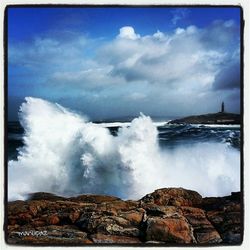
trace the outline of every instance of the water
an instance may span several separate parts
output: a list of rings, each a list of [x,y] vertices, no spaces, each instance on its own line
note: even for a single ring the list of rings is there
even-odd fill
[[[150,117],[142,115],[131,122],[114,122],[96,124],[89,121],[84,117],[57,104],[51,103],[41,99],[27,98],[25,103],[21,105],[20,122],[8,122],[9,200],[25,199],[28,193],[42,191],[50,192],[66,196],[74,195],[82,193],[94,193],[114,195],[127,199],[137,199],[157,188],[168,187],[182,187],[195,190],[205,196],[216,196],[227,195],[234,191],[239,191],[240,187],[240,125],[169,125],[165,122],[153,122]]]

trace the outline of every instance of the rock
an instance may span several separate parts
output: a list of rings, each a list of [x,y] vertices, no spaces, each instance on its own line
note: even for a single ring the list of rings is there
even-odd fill
[[[219,234],[215,229],[211,223],[207,220],[205,212],[202,209],[190,207],[182,207],[183,214],[193,228],[193,234],[197,242],[198,243],[203,244],[214,243],[218,243],[222,242],[222,240]]]
[[[168,217],[172,217],[176,216],[178,217],[183,214],[182,213],[181,207],[169,206],[161,206],[154,204],[150,204],[144,204],[142,205],[145,210],[147,214],[147,216],[158,216],[164,217],[162,216]]]
[[[46,225],[47,224],[46,221],[38,219],[36,219],[32,221],[31,224],[33,226],[36,228],[38,227],[42,227]]]
[[[18,224],[22,225],[27,224],[32,220],[32,215],[30,213],[26,212],[25,213],[21,213],[17,216],[17,220]]]
[[[238,244],[242,243],[241,221],[241,195],[237,192],[225,197],[218,197],[202,198],[197,192],[180,188],[164,188],[159,189],[137,201],[125,201],[112,196],[92,195],[81,195],[76,197],[66,198],[47,193],[35,193],[26,201],[14,201],[8,203],[7,211],[8,217],[6,230],[8,243],[34,245],[38,244],[47,245],[80,245],[96,243],[115,244],[138,244],[142,243],[153,244]]]
[[[241,115],[239,114],[229,113],[223,112],[219,112],[217,113],[213,113],[209,114],[199,115],[190,116],[179,119],[173,120],[167,123],[170,124],[215,124],[241,124]]]
[[[135,228],[125,228],[121,226],[120,226],[117,224],[109,224],[105,229],[106,232],[112,235],[118,235],[125,236],[138,237],[140,236],[140,232],[139,229]]]
[[[156,244],[167,244],[165,242],[161,241],[147,241],[144,243],[149,244],[153,244],[151,245]]]
[[[70,198],[69,200],[74,201],[80,202],[79,201],[87,203],[92,203],[97,204],[105,202],[112,202],[121,200],[122,199],[113,196],[101,195],[91,195],[85,194],[87,195],[82,195],[75,197]]]
[[[30,205],[29,208],[30,211],[33,216],[36,216],[38,212],[38,210],[36,206],[34,205]]]
[[[70,219],[73,224],[74,222],[75,224],[76,220],[78,220],[80,216],[80,212],[78,211],[74,211],[70,213],[69,216]]]
[[[25,213],[29,211],[29,208],[27,202],[23,201],[16,200],[18,201],[13,201],[8,203],[8,216],[13,215],[19,214],[21,213]]]
[[[119,216],[126,219],[127,220],[128,220],[131,225],[133,225],[137,226],[143,221],[143,217],[146,212],[145,210],[141,208],[142,209],[132,210],[131,210],[127,212],[120,212],[118,216]]]
[[[126,211],[130,210],[135,209],[138,207],[139,203],[140,202],[132,201],[123,201],[122,200],[118,201],[110,202],[106,203],[106,209],[109,210],[122,211]]]
[[[201,195],[194,191],[188,190],[181,188],[162,188],[164,189],[159,189],[154,191],[154,192],[143,197],[140,201],[144,203],[153,203],[158,205],[167,206],[192,206],[197,207],[195,206],[200,206],[202,202],[202,198]]]
[[[142,242],[137,238],[122,236],[108,235],[97,233],[99,234],[94,234],[90,236],[90,237],[94,243],[111,244],[138,244]]]
[[[48,224],[51,225],[55,225],[59,223],[60,221],[59,217],[55,214],[48,217]]]
[[[56,201],[61,200],[66,200],[66,198],[59,196],[49,193],[43,192],[39,192],[35,193],[30,193],[28,196],[30,197],[27,199],[32,200],[46,200],[53,201],[58,200]]]
[[[217,198],[213,197],[209,198],[204,198],[203,200],[202,207],[206,210],[206,214],[208,219],[213,225],[216,229],[220,235],[224,243],[233,244],[240,244],[242,241],[241,229],[242,225],[241,218],[241,208],[240,201],[241,197],[239,192],[231,193],[231,196],[221,197]]]
[[[180,243],[178,244],[187,243],[192,243],[193,239],[192,239],[190,227],[184,218],[180,219],[169,218],[165,219],[164,219],[156,217],[154,218],[150,218],[147,220],[147,224],[146,237],[147,241],[162,241],[170,243]]]

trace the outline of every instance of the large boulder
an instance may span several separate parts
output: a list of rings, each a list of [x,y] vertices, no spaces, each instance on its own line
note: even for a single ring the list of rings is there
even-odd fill
[[[168,218],[164,219],[164,218],[155,217],[153,218],[149,218],[147,221],[146,237],[147,241],[161,241],[169,243],[192,243],[193,241],[192,233],[189,226],[187,222],[184,217],[176,218]]]
[[[153,203],[158,205],[169,206],[189,206],[198,207],[201,205],[202,201],[202,196],[198,193],[194,191],[181,188],[163,188],[161,189],[155,190],[154,192],[143,197],[140,201],[144,203]]]

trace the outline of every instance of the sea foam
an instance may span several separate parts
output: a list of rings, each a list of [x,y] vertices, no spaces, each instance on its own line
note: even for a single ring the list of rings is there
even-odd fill
[[[57,104],[51,103],[42,99],[27,97],[21,106],[19,114],[21,124],[25,131],[23,139],[25,145],[18,149],[18,160],[11,160],[8,164],[8,200],[25,199],[29,193],[42,191],[67,196],[85,193],[93,193],[114,195],[126,199],[136,199],[158,188],[167,187],[182,187],[195,190],[205,196],[221,196],[240,189],[240,152],[224,143],[198,143],[188,146],[179,146],[173,149],[161,149],[158,143],[158,134],[157,129],[150,118],[142,114],[131,122],[130,126],[121,127],[116,136],[111,135],[108,129],[101,125],[95,124],[80,115]]]

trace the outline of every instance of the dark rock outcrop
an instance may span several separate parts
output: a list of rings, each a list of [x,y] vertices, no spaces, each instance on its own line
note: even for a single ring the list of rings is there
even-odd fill
[[[137,201],[124,201],[116,197],[99,195],[81,195],[76,197],[66,198],[46,193],[36,193],[31,195],[29,200],[8,202],[8,223],[6,229],[6,239],[9,244],[36,245],[74,245],[97,244],[186,244],[238,244],[242,243],[240,193],[233,193],[229,196],[216,198],[203,198],[197,192],[180,188],[165,188],[159,189]]]
[[[241,124],[241,116],[238,114],[222,112],[217,112],[219,113],[213,113],[201,115],[195,115],[182,118],[173,120],[170,121],[169,124]]]

